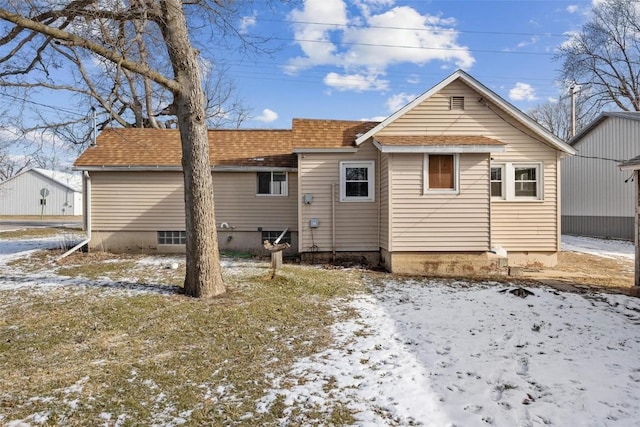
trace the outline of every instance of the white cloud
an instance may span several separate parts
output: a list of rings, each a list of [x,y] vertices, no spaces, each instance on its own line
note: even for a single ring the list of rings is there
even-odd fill
[[[306,0],[302,10],[297,9],[289,14],[289,19],[296,22],[293,26],[295,38],[305,56],[296,58],[290,61],[287,71],[293,73],[303,68],[321,64],[329,64],[334,62],[336,47],[331,41],[331,34],[347,24],[347,17],[346,6],[342,0]]]
[[[392,113],[397,111],[416,98],[416,95],[412,94],[408,94],[403,92],[392,96],[387,99],[386,104],[388,111]]]
[[[305,0],[303,9],[296,9],[289,16],[292,22],[295,38],[303,54],[290,60],[286,68],[287,73],[294,73],[317,66],[333,66],[343,70],[343,76],[365,76],[370,81],[372,76],[383,75],[389,66],[404,63],[422,65],[430,62],[439,61],[459,68],[468,69],[476,62],[468,48],[457,43],[458,32],[453,29],[456,19],[420,13],[410,6],[393,6],[394,2],[390,0],[359,0],[355,2],[358,8],[353,16],[347,16],[347,8],[344,0]],[[361,85],[340,86],[342,90],[372,90],[376,85],[363,89]],[[334,82],[339,72],[332,72],[325,77],[325,82]],[[306,25],[300,22],[314,22]],[[377,85],[385,89],[387,85]]]
[[[578,12],[579,10],[579,6],[577,5],[568,5],[566,9],[568,13],[572,14]]]
[[[380,122],[384,121],[387,117],[388,116],[373,116],[375,117],[367,118],[363,118],[359,120],[361,121],[376,122]]]
[[[517,82],[515,86],[509,91],[509,98],[516,101],[533,101],[539,98],[535,94],[535,90],[530,84],[519,82]]]
[[[519,49],[535,44],[539,41],[539,37],[537,36],[533,36],[528,40],[526,40],[521,42],[517,44],[517,48]]]
[[[259,116],[255,117],[255,120],[263,122],[268,123],[272,122],[278,119],[278,115],[277,113],[270,109],[266,108],[267,109],[263,109],[262,114]]]
[[[384,91],[388,89],[388,80],[379,79],[377,73],[359,74],[340,74],[333,72],[329,72],[324,79],[324,83],[328,86],[340,91],[354,91],[358,92],[374,90]]]
[[[251,16],[245,16],[241,18],[240,26],[239,30],[241,34],[246,34],[248,29],[256,24],[256,21],[257,15],[255,11],[254,12]]]

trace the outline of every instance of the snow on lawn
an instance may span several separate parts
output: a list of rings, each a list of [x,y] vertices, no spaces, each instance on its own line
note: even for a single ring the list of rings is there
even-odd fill
[[[157,286],[124,281],[114,281],[106,277],[101,280],[92,281],[82,278],[71,278],[58,275],[54,272],[42,274],[36,273],[25,273],[18,268],[14,268],[8,265],[10,261],[21,258],[26,258],[36,251],[46,249],[57,249],[69,244],[69,239],[64,236],[52,236],[23,239],[0,239],[0,291],[8,291],[26,289],[38,292],[45,292],[51,288],[70,287],[80,291],[87,288],[103,289],[108,291],[127,295],[139,292],[170,294],[175,294],[175,288],[170,286]]]
[[[640,300],[620,295],[563,293],[544,287],[529,288],[535,295],[520,298],[504,291],[515,287],[502,284],[458,281],[405,279],[388,275],[363,273],[369,293],[357,295],[348,303],[356,315],[332,326],[335,339],[331,348],[311,357],[299,360],[286,376],[271,379],[273,386],[257,404],[256,411],[267,411],[274,404],[285,403],[281,425],[305,425],[305,412],[331,411],[339,401],[352,409],[358,425],[497,426],[623,426],[640,425]],[[58,239],[0,241],[0,266],[5,272],[0,278],[0,291],[21,288],[19,274],[7,275],[6,261],[40,248],[57,246]],[[616,257],[633,255],[633,246],[622,242],[563,236],[563,249]],[[46,283],[77,286],[77,282],[52,275],[46,278],[33,277],[25,279],[34,289]],[[225,271],[236,268],[236,261],[224,260]],[[343,303],[336,303],[336,311],[345,310]],[[237,263],[249,267],[250,260]],[[150,258],[141,263],[160,262]]]
[[[635,256],[635,248],[633,242],[619,240],[601,239],[579,236],[562,235],[562,250],[567,251],[580,252],[608,258],[625,258],[633,260]]]
[[[499,292],[513,287],[462,282],[404,280],[390,277],[379,283],[369,278],[371,294],[357,297],[351,304],[360,316],[334,326],[335,345],[329,350],[298,362],[289,376],[306,378],[303,384],[290,388],[278,388],[285,378],[275,380],[276,387],[258,404],[258,410],[266,410],[279,395],[287,406],[317,407],[329,411],[333,400],[340,400],[356,411],[357,424],[369,426],[384,425],[473,426],[477,425],[520,426],[547,425],[574,426],[637,425],[640,413],[640,300],[615,295],[582,295],[558,292],[547,288],[531,288],[535,295],[524,298]],[[302,421],[286,419],[283,424]]]

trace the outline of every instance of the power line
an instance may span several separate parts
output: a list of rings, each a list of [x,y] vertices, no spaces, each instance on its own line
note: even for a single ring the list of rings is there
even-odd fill
[[[626,160],[615,159],[603,157],[595,156],[590,156],[575,154],[574,157],[599,160],[610,161],[618,163],[625,162]]]
[[[281,19],[256,18],[255,21],[274,22],[308,25],[319,25],[331,27],[345,28],[382,29],[414,31],[443,32],[447,32],[463,34],[475,34],[515,36],[534,36],[557,37],[567,38],[567,34],[555,33],[538,33],[516,32],[488,31],[464,30],[460,30],[451,28],[417,27],[407,27],[385,26],[358,24],[345,24],[324,22],[308,21],[287,20]]]
[[[545,56],[552,57],[556,55],[555,53],[537,52],[514,51],[506,50],[491,50],[479,49],[459,48],[437,47],[416,46],[400,45],[394,45],[370,43],[347,42],[341,41],[340,45],[342,45],[376,47],[393,48],[400,48],[424,50],[434,50],[450,52],[469,52],[488,53],[507,54],[530,55]],[[320,40],[291,38],[293,39],[285,38],[275,37],[270,40],[288,41],[309,43],[313,43],[336,44],[330,40]]]
[[[0,96],[6,97],[15,100],[51,109],[57,111],[62,111],[80,116],[87,116],[87,114],[80,113],[78,110],[73,110],[63,107],[46,104],[38,102],[25,98],[23,98],[5,93],[0,93]]]

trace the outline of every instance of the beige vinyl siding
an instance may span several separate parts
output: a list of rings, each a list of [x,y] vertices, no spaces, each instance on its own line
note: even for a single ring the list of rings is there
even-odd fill
[[[378,150],[370,143],[364,143],[356,153],[307,153],[299,155],[300,200],[304,194],[311,194],[314,201],[310,204],[300,203],[299,251],[304,252],[326,252],[332,250],[332,205],[331,192],[334,191],[335,203],[335,234],[337,251],[379,251],[379,191],[375,196],[375,201],[340,202],[340,161],[368,160],[374,161],[376,180],[379,174]],[[312,230],[309,226],[310,218],[317,218],[320,226]],[[377,181],[374,188],[380,188]]]
[[[218,172],[213,174],[216,220],[218,224],[225,222],[234,227],[236,231],[256,231],[257,227],[261,227],[266,231],[278,231],[288,227],[290,231],[295,231],[297,227],[297,174],[293,172],[287,174],[288,184],[288,196],[274,196],[256,195],[257,176],[255,172]]]
[[[393,154],[390,161],[392,165],[390,176],[393,199],[392,220],[392,238],[393,252],[406,251],[430,251],[434,252],[461,251],[485,251],[489,249],[489,201],[488,184],[489,156],[485,154],[460,154],[460,194],[423,194],[423,156],[414,154]]]
[[[184,199],[182,174],[178,172],[92,172],[92,228],[98,230],[184,230]],[[256,196],[256,172],[220,172],[213,175],[216,216],[217,225],[225,221],[235,231],[257,231],[257,227],[261,227],[265,230],[279,230],[286,227],[294,231],[297,227],[296,204],[296,194],[297,178],[295,173],[289,173],[289,196],[284,197],[268,196]]]
[[[97,230],[184,230],[184,203],[182,174],[177,172],[91,172],[91,211],[92,229]]]
[[[390,251],[389,233],[390,233],[390,203],[391,196],[389,189],[389,159],[390,155],[382,153],[380,161],[380,173],[379,171],[380,181],[380,247],[385,250]]]
[[[400,117],[379,132],[378,135],[479,135],[491,137],[491,132],[494,128],[506,125],[501,118],[495,114],[487,107],[478,101],[480,95],[461,81],[455,81],[441,91],[433,95],[407,113]],[[465,96],[464,110],[449,110],[450,96]]]
[[[558,214],[557,195],[558,170],[556,150],[532,137],[531,133],[515,122],[512,118],[484,99],[480,102],[480,95],[461,81],[456,81],[435,94],[381,131],[379,135],[481,135],[498,140],[507,144],[507,152],[492,154],[493,162],[541,162],[544,168],[544,201],[528,202],[515,202],[497,201],[491,203],[491,244],[501,246],[510,251],[557,251]],[[449,110],[450,96],[465,96],[464,110]],[[394,240],[394,251],[398,250]]]
[[[558,247],[558,212],[557,195],[558,183],[557,179],[558,163],[554,152],[538,144],[539,152],[535,154],[537,160],[542,162],[544,170],[543,177],[544,201],[492,201],[492,245],[503,247],[509,251],[556,251]],[[506,161],[516,162],[523,161],[534,161],[530,158],[522,156],[522,153],[508,152],[498,156],[494,156],[495,162]],[[527,144],[531,147],[535,147],[535,144]]]

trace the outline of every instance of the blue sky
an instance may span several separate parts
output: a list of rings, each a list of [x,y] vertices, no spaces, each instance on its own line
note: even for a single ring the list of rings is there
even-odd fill
[[[378,0],[305,0],[293,8],[255,10],[243,20],[247,33],[273,37],[272,43],[281,47],[274,55],[254,56],[248,59],[230,58],[225,61],[241,97],[252,110],[252,119],[245,122],[244,127],[271,128],[289,128],[293,117],[337,119],[380,119],[386,117],[460,67],[523,111],[563,94],[556,80],[562,63],[553,60],[557,47],[567,40],[567,33],[579,29],[588,17],[594,1],[452,0],[428,1]]]
[[[271,38],[266,47],[275,50],[272,54],[241,54],[236,45],[226,49],[219,41],[206,42],[194,39],[204,58],[215,56],[213,63],[223,68],[234,83],[244,106],[251,109],[251,117],[242,124],[244,128],[290,128],[292,118],[363,120],[382,120],[461,67],[477,79],[523,111],[566,94],[556,80],[562,63],[554,61],[554,55],[560,45],[589,18],[593,5],[601,0],[528,0],[299,0],[287,5],[275,0],[269,8],[264,0],[256,0],[237,25],[247,37],[258,36]],[[32,94],[32,101],[38,103],[43,114],[50,115],[59,112],[85,118],[89,111],[68,102],[63,94],[40,91]],[[45,133],[41,135],[61,166],[68,166],[76,156],[55,135]],[[28,144],[13,147],[20,157],[28,156],[35,146]],[[0,102],[11,106],[16,100],[5,97]],[[0,138],[13,139],[9,128]]]

